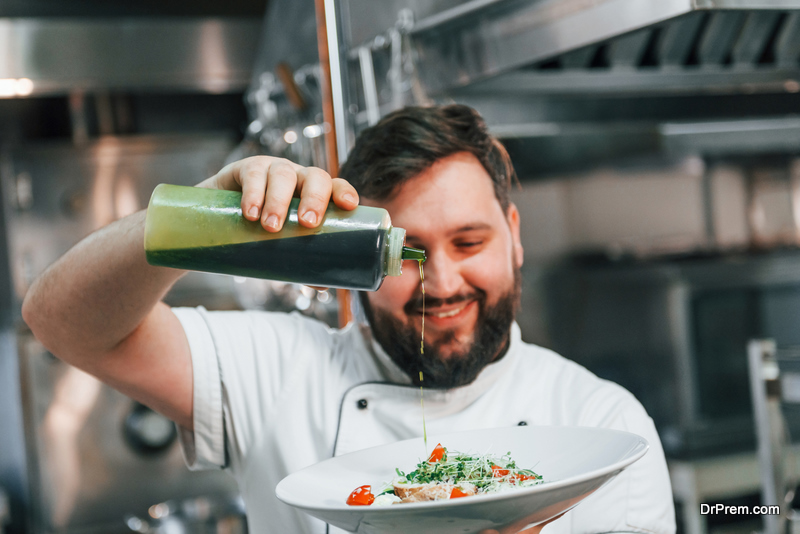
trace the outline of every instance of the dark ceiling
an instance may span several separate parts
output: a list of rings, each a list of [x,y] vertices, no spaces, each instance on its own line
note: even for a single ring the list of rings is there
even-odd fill
[[[216,17],[262,17],[268,0],[113,0],[0,0],[0,17],[95,17],[160,16]]]

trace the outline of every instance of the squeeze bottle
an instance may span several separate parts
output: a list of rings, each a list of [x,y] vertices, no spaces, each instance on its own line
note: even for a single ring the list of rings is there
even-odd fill
[[[259,221],[249,221],[242,216],[240,192],[161,184],[154,190],[147,210],[144,243],[147,261],[152,265],[282,281],[318,286],[362,290],[378,290],[385,276],[400,276],[403,259],[425,261],[424,251],[405,246],[405,229],[392,227],[389,213],[385,209],[361,206],[351,211],[343,210],[330,203],[318,228],[309,229],[299,224],[297,211],[300,199],[292,200],[283,228],[275,233],[265,231]]]

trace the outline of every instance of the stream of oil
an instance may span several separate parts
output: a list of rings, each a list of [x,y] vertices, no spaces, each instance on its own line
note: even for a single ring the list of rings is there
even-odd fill
[[[424,328],[425,306],[424,272],[423,269],[423,260],[419,260],[419,266],[421,282],[422,300],[422,312],[421,335],[421,340],[420,351],[421,355],[424,355]],[[422,384],[424,379],[422,370],[419,372],[420,384],[420,396],[422,411],[423,432],[426,457],[428,453],[427,444],[427,437],[424,406],[424,392]]]

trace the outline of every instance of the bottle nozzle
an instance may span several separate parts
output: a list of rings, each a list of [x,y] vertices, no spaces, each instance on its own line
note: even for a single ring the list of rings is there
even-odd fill
[[[426,255],[424,250],[412,248],[413,247],[403,246],[402,250],[401,259],[404,260],[409,260],[420,261],[424,262],[426,259]]]

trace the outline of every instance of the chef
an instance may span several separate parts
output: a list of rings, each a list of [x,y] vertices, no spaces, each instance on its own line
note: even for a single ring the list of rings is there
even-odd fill
[[[672,533],[676,527],[666,462],[652,421],[632,394],[550,351],[522,341],[514,318],[520,298],[520,216],[509,196],[515,176],[508,155],[473,109],[459,105],[398,110],[362,133],[337,179],[317,168],[305,168],[282,159],[260,156],[232,163],[197,187],[242,191],[242,215],[274,233],[282,228],[292,196],[300,196],[299,221],[308,228],[317,227],[329,202],[350,211],[360,204],[387,208],[395,226],[406,229],[408,245],[425,250],[425,351],[421,355],[422,293],[417,265],[407,265],[403,276],[387,277],[379,291],[358,295],[366,320],[337,331],[299,314],[172,309],[159,301],[183,272],[146,264],[143,248],[144,211],[122,219],[85,238],[34,282],[23,303],[23,318],[50,352],[172,419],[178,425],[186,461],[191,469],[227,469],[236,478],[246,504],[250,531],[257,533],[325,533],[337,530],[277,501],[274,487],[284,476],[329,457],[422,435],[419,377],[423,371],[428,434],[519,425],[576,425],[626,430],[647,438],[650,452],[613,481],[541,531],[547,534],[613,532]],[[387,470],[397,466],[387,457]]]

